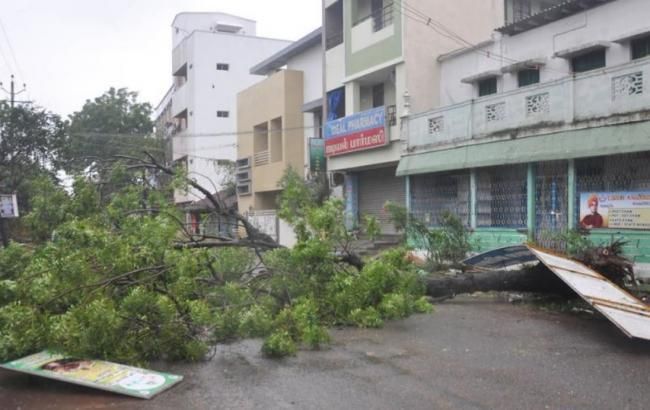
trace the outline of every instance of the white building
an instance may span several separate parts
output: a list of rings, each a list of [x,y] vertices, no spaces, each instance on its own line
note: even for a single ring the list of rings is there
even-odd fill
[[[282,40],[256,37],[256,21],[222,13],[184,13],[177,14],[172,23],[172,65],[173,85],[169,98],[171,106],[170,113],[173,124],[170,132],[172,141],[172,160],[182,163],[187,169],[189,176],[212,192],[220,191],[223,171],[219,164],[235,161],[237,155],[236,116],[236,94],[264,77],[249,73],[250,67],[287,46],[290,42]],[[186,195],[178,192],[175,199],[177,203],[191,202],[203,198],[196,192],[190,191]],[[166,111],[164,107],[159,107],[158,112],[162,113]]]
[[[579,227],[588,231],[590,240],[606,243],[615,238],[627,240],[625,252],[637,262],[637,270],[647,275],[650,271],[650,203],[646,200],[650,195],[650,7],[648,0],[507,0],[506,5],[524,11],[479,44],[438,57],[442,107],[416,113],[409,117],[407,145],[399,164],[398,175],[407,177],[407,203],[411,212],[434,224],[441,211],[451,211],[472,228],[474,237],[484,250],[533,240],[552,247],[552,234]],[[531,4],[538,10],[529,14]]]

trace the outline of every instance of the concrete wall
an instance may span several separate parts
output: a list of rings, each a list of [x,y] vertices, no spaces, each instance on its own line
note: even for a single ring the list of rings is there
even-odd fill
[[[406,63],[406,82],[405,87],[411,96],[411,112],[419,112],[437,107],[441,104],[440,91],[440,72],[437,60],[438,56],[463,46],[462,42],[448,38],[442,35],[423,23],[407,17],[404,26],[404,56]],[[472,43],[477,43],[488,37],[493,30],[503,24],[504,18],[504,0],[456,0],[452,1],[442,0],[420,0],[408,2],[414,7],[437,20],[466,40]]]
[[[303,100],[306,103],[311,102],[318,99],[322,99],[323,91],[323,57],[322,48],[320,44],[312,47],[300,54],[290,59],[287,63],[287,69],[298,71],[302,71],[304,75]]]
[[[540,82],[550,81],[571,75],[570,60],[553,56],[556,52],[598,41],[611,41],[640,29],[649,28],[650,9],[647,0],[618,0],[513,36],[502,36],[498,33],[494,33],[494,42],[480,48],[493,56],[489,58],[474,51],[470,51],[447,57],[440,63],[442,92],[441,97],[442,105],[450,105],[477,97],[475,85],[461,83],[461,79],[480,73],[492,70],[497,70],[516,61],[525,61],[529,59],[544,58],[547,62],[540,70]],[[630,59],[629,43],[622,44],[612,43],[606,54],[608,66],[622,64]],[[516,75],[505,74],[499,83],[499,91],[508,91],[517,88]]]

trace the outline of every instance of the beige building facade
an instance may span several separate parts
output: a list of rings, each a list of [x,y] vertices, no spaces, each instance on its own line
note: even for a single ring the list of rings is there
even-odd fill
[[[301,71],[281,70],[255,85],[239,93],[237,100],[238,155],[239,159],[238,180],[247,182],[238,185],[238,201],[240,212],[245,212],[275,209],[279,189],[278,184],[285,170],[290,167],[300,173],[304,166],[305,160],[303,138],[304,123],[302,110],[303,102],[303,75]],[[248,162],[248,166],[243,165]]]

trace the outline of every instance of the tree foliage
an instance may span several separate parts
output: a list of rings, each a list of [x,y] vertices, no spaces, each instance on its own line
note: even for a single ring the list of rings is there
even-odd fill
[[[418,248],[425,250],[428,264],[430,269],[436,269],[450,264],[458,265],[472,248],[469,231],[459,218],[447,210],[440,214],[436,226],[432,227],[414,215],[410,215],[404,207],[395,203],[387,202],[384,207],[389,214],[397,230],[405,233],[405,240],[410,241]]]
[[[69,141],[66,156],[68,160],[66,164],[66,171],[77,172],[84,169],[100,160],[111,158],[120,155],[141,155],[143,149],[163,155],[163,145],[161,140],[152,136],[153,124],[151,119],[152,109],[151,104],[138,102],[137,93],[123,88],[116,89],[111,87],[108,91],[93,100],[87,100],[80,111],[74,113],[70,116]]]
[[[31,179],[45,175],[53,176],[52,170],[59,163],[60,155],[65,145],[65,124],[59,116],[39,108],[28,105],[17,105],[12,109],[7,102],[0,102],[0,189],[4,192],[18,192],[22,205],[26,204],[25,189]]]
[[[405,258],[405,249],[394,249],[369,262],[353,258],[346,247],[351,238],[342,225],[343,205],[338,199],[328,199],[320,206],[310,199],[311,194],[297,178],[284,185],[288,196],[282,199],[282,214],[295,206],[291,222],[299,228],[298,244],[292,249],[257,245],[253,240],[206,242],[185,234],[178,212],[168,201],[166,194],[142,184],[127,185],[111,195],[106,205],[99,201],[99,188],[87,180],[78,179],[71,195],[42,181],[43,196],[26,219],[42,228],[38,235],[44,242],[32,249],[15,244],[0,252],[0,360],[4,361],[45,348],[57,350],[79,357],[101,358],[131,363],[141,363],[159,358],[193,360],[204,358],[212,345],[248,337],[264,337],[263,352],[272,357],[284,356],[302,348],[318,348],[329,341],[327,327],[336,324],[378,328],[386,320],[432,310],[423,298],[424,286],[415,268]],[[44,205],[47,197],[56,200],[56,213]]]

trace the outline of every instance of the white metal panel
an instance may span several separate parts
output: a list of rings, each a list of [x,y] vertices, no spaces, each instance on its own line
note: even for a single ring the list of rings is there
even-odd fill
[[[628,336],[650,340],[650,307],[613,283],[599,273],[578,262],[528,246],[537,258],[585,300],[617,326]]]

